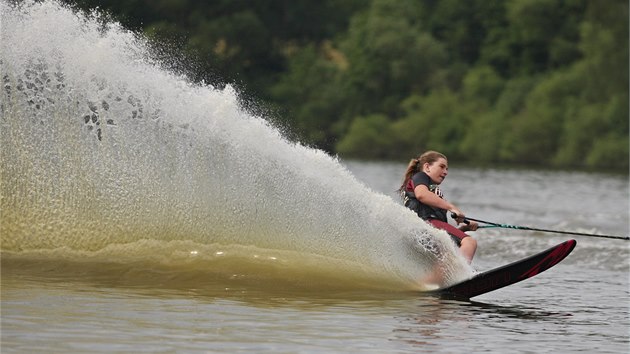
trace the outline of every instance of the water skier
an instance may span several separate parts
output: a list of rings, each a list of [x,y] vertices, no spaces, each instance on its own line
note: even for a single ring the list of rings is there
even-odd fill
[[[467,231],[476,231],[479,225],[473,221],[464,224],[465,214],[453,204],[444,199],[439,187],[448,174],[448,162],[446,156],[436,151],[427,151],[418,157],[411,160],[406,170],[402,184],[399,190],[405,206],[416,212],[418,216],[431,224],[435,227],[446,231],[457,245],[467,261],[471,263],[477,248],[477,241],[464,232]],[[458,228],[447,223],[447,212],[456,213]]]

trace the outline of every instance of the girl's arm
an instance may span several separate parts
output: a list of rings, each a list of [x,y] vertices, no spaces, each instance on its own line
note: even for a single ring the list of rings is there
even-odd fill
[[[456,222],[462,224],[464,220],[465,215],[455,206],[453,204],[429,191],[428,186],[420,184],[414,189],[414,193],[416,197],[421,203],[434,207],[447,210],[452,213],[454,213],[457,215]],[[461,226],[459,230],[466,231],[473,231],[477,230],[478,226],[477,222],[469,221],[468,223]]]
[[[421,184],[415,187],[414,191],[415,197],[422,203],[434,207],[447,210],[458,215],[458,223],[460,218],[463,221],[464,214],[455,206],[453,204],[431,192],[426,185]]]

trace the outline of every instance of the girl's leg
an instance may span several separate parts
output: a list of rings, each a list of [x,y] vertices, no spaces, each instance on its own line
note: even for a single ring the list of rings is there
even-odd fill
[[[469,264],[472,263],[472,260],[475,254],[477,247],[477,241],[473,238],[469,236],[462,239],[461,242],[460,250],[464,257],[465,257]]]
[[[457,243],[460,249],[460,251],[469,263],[471,263],[477,248],[477,241],[462,231],[455,227],[445,222],[439,220],[433,219],[428,222],[435,227],[447,231],[452,237],[457,239]]]

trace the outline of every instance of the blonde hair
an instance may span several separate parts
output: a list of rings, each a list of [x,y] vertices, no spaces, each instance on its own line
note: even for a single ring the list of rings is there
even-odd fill
[[[426,163],[432,164],[441,158],[448,160],[444,154],[434,151],[429,150],[425,152],[416,158],[410,160],[403,178],[402,186],[397,191],[403,193],[409,180],[415,173],[419,172],[423,165]]]

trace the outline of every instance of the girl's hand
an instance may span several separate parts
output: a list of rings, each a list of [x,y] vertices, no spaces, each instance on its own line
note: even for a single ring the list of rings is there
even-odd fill
[[[453,207],[449,209],[450,214],[451,212],[451,217],[453,217],[458,224],[463,223],[465,218],[465,214],[458,209],[459,208]]]
[[[462,231],[475,231],[477,230],[479,226],[477,222],[469,220],[467,224],[462,225],[458,228]]]

